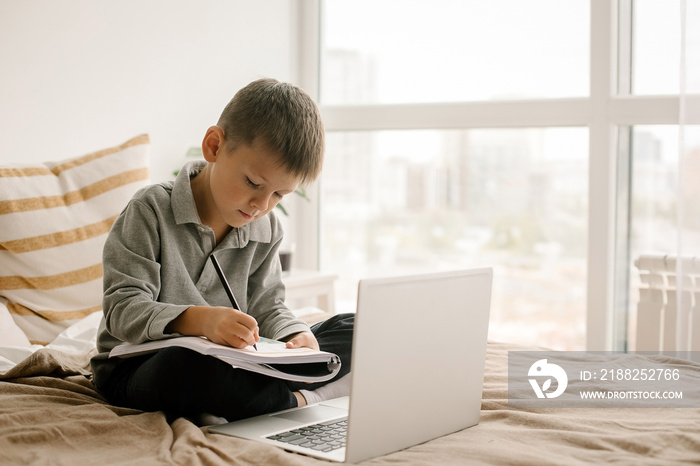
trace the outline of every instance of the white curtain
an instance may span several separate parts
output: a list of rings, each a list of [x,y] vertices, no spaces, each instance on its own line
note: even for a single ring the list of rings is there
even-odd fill
[[[693,323],[693,310],[700,309],[699,303],[694,303],[693,294],[700,284],[685,279],[695,273],[695,263],[694,254],[688,261],[688,256],[695,253],[692,251],[686,251],[684,247],[684,236],[688,230],[686,228],[686,204],[695,201],[687,195],[689,182],[696,183],[700,180],[690,180],[685,174],[687,153],[685,135],[686,118],[689,103],[686,92],[687,64],[687,12],[687,0],[680,0],[680,45],[679,82],[679,113],[678,136],[678,165],[677,212],[677,250],[676,257],[684,260],[676,260],[676,287],[677,291],[676,300],[676,351],[683,353],[691,350],[698,343],[691,345],[693,338],[700,339],[700,335],[692,335]],[[695,317],[700,319],[700,314]]]
[[[689,44],[687,38],[698,37],[691,28],[698,28],[698,12],[687,15],[687,0],[680,0],[679,27],[680,31],[679,90],[679,105],[677,143],[677,159],[675,239],[675,246],[660,252],[639,255],[635,263],[640,273],[642,284],[639,289],[639,300],[637,310],[636,351],[652,351],[677,352],[679,357],[700,358],[700,227],[699,171],[700,167],[695,116],[691,122],[694,126],[686,125],[688,115],[696,115],[699,109],[690,107],[698,105],[697,95],[687,95],[686,80],[689,76],[694,79],[699,70],[697,52],[700,40],[694,39],[695,43]],[[691,90],[697,93],[697,86],[692,82]],[[673,240],[669,238],[668,244],[672,244]]]

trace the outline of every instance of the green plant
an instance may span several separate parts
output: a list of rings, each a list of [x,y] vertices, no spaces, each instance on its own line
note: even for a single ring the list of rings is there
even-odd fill
[[[306,189],[303,187],[298,187],[294,192],[294,193],[307,201],[311,201],[310,200],[306,193]],[[283,202],[279,202],[276,206],[281,212],[281,213],[286,216],[290,216],[287,210],[283,204]]]

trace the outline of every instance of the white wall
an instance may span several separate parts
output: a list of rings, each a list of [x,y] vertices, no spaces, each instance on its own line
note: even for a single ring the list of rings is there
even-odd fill
[[[84,154],[120,143],[138,134],[150,133],[152,145],[152,177],[155,182],[170,178],[172,171],[180,167],[187,149],[200,143],[205,130],[216,122],[221,110],[239,88],[256,78],[266,76],[294,82],[297,65],[295,0],[0,0],[0,162],[57,160]]]

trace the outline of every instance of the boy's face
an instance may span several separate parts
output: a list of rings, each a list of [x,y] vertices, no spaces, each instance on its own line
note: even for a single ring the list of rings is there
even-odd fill
[[[288,173],[284,167],[279,164],[279,155],[271,150],[264,144],[255,142],[251,145],[241,145],[230,151],[225,144],[221,145],[210,168],[211,211],[213,215],[232,227],[239,227],[249,223],[265,215],[273,209],[285,195],[292,193],[298,186],[299,180]]]

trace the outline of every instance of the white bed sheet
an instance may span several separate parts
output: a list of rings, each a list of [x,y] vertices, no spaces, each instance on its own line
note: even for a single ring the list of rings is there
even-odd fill
[[[32,345],[29,341],[14,323],[4,302],[0,302],[0,373],[6,372],[38,350],[46,348],[53,349],[70,354],[88,354],[95,350],[97,330],[102,316],[101,310],[91,314],[61,332],[52,342],[45,346],[41,345]]]
[[[96,339],[98,327],[103,314],[101,310],[91,314],[69,327],[58,335],[51,343],[45,346],[36,344],[32,345],[13,320],[5,304],[4,298],[0,298],[0,374],[5,373],[38,350],[46,348],[53,349],[69,354],[88,354],[96,350]],[[292,311],[301,319],[312,325],[331,316],[327,313],[315,307],[306,307]]]

